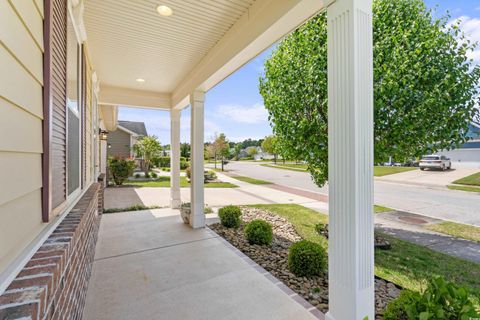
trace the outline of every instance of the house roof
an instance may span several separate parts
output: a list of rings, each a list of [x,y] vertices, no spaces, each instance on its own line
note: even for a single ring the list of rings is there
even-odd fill
[[[143,136],[147,136],[148,135],[147,132],[144,122],[126,121],[119,120],[118,122],[119,126],[120,126],[130,131],[135,133],[135,134]]]

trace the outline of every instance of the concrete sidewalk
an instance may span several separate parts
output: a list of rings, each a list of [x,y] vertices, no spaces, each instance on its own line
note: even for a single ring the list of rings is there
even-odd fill
[[[263,269],[219,237],[207,228],[194,230],[182,222],[178,210],[159,209],[142,211],[118,213],[102,216],[92,274],[89,284],[83,318],[85,320],[134,319],[202,320],[221,319],[229,320],[300,319],[310,320],[323,319],[323,315],[315,308],[288,288],[265,274]]]

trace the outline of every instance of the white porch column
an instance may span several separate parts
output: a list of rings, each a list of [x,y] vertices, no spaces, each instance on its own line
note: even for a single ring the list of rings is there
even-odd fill
[[[329,175],[329,308],[327,320],[353,320],[374,319],[374,253],[373,234],[374,230],[373,213],[373,79],[372,46],[372,16],[371,12],[372,0],[337,0],[327,9],[328,37],[328,97]]]
[[[191,115],[191,137],[190,141],[191,145],[191,152],[190,156],[191,168],[191,212],[190,223],[193,228],[201,228],[205,226],[204,205],[204,99],[205,95],[204,92],[196,91],[190,95]]]
[[[180,117],[181,111],[173,109],[170,111],[171,129],[170,159],[170,186],[171,184],[170,193],[170,204],[171,208],[175,209],[179,208],[181,204],[180,183]]]

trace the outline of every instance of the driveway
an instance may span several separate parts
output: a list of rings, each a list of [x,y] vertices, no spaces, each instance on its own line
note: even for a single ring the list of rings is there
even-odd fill
[[[464,177],[475,173],[480,171],[480,168],[453,168],[447,171],[433,170],[428,170],[422,171],[419,169],[411,171],[374,178],[379,181],[386,181],[399,183],[419,185],[428,186],[445,186],[450,184],[454,181]]]

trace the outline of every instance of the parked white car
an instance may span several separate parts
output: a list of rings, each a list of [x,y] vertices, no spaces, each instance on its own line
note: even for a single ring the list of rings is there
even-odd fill
[[[442,155],[425,155],[427,156],[423,156],[419,163],[420,170],[422,170],[422,171],[427,168],[430,169],[439,169],[443,171],[449,169],[451,169],[451,163],[450,159]]]

